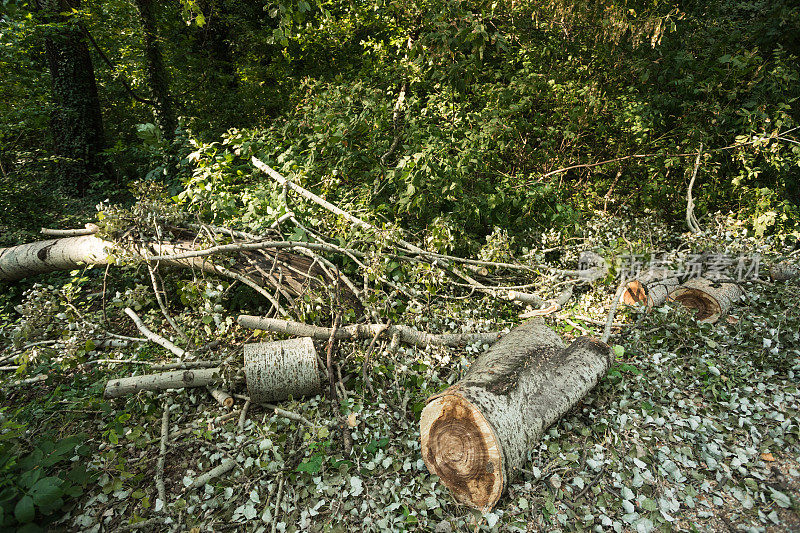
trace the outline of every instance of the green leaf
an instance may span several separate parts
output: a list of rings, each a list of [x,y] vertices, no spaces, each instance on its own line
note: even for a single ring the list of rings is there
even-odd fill
[[[17,503],[14,510],[15,519],[21,523],[25,523],[30,522],[34,519],[35,515],[34,500],[29,496],[25,494]]]
[[[614,353],[617,358],[621,358],[624,355],[625,351],[623,346],[619,345],[614,345],[613,348]]]
[[[656,511],[658,508],[658,506],[654,500],[647,498],[642,501],[641,506],[644,509],[648,511]]]
[[[323,455],[313,455],[306,461],[299,464],[297,468],[297,472],[307,472],[313,474],[317,473],[320,471],[323,460]]]
[[[32,488],[30,494],[34,502],[44,514],[48,514],[63,505],[61,498],[63,494],[61,487],[62,481],[56,477],[51,476],[40,479]]]

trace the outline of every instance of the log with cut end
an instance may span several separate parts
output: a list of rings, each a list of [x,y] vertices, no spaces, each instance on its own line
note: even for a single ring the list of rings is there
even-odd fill
[[[696,311],[696,319],[700,322],[714,323],[722,316],[726,314],[732,305],[741,297],[743,293],[740,287],[734,283],[713,282],[704,278],[691,278],[670,293],[670,297],[687,309]]]
[[[174,371],[155,374],[142,375],[110,380],[106,384],[104,394],[105,398],[115,398],[145,390],[164,390],[188,387],[204,387],[221,381],[221,368],[216,368]]]
[[[652,269],[643,273],[639,276],[629,282],[622,296],[622,303],[633,306],[639,304],[643,304],[649,309],[662,305],[669,299],[669,295],[679,284],[678,279],[665,269]]]
[[[580,337],[567,348],[560,337],[537,318],[515,328],[475,361],[461,381],[430,399],[422,412],[420,424],[422,456],[429,470],[440,478],[457,500],[485,512],[494,507],[515,472],[524,462],[528,451],[541,437],[544,430],[577,404],[598,382],[610,366],[612,352],[607,345],[589,337]]]
[[[773,281],[788,281],[800,277],[800,264],[788,261],[784,261],[770,266],[769,273],[770,279]]]
[[[248,344],[244,345],[244,366],[249,396],[253,402],[260,403],[283,400],[290,397],[298,398],[302,396],[318,394],[321,387],[320,373],[317,361],[317,355],[311,338],[305,337],[282,341]]]

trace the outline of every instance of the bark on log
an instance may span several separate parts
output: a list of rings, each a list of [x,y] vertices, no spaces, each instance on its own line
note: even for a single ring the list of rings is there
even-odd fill
[[[142,260],[156,259],[161,264],[172,267],[197,269],[210,274],[237,279],[257,290],[271,300],[273,295],[264,292],[263,287],[274,287],[280,289],[281,293],[289,297],[303,294],[310,284],[336,283],[335,279],[310,258],[281,249],[251,250],[243,249],[238,253],[244,260],[229,268],[225,268],[212,262],[210,258],[197,256],[192,239],[183,239],[177,243],[165,243],[154,245],[151,249],[143,244],[134,245],[132,252]],[[0,281],[13,281],[40,274],[58,271],[68,271],[87,265],[103,265],[108,263],[110,254],[115,253],[119,255],[126,252],[112,242],[89,235],[46,240],[0,249]],[[349,292],[345,291],[345,296],[350,297]]]
[[[633,306],[639,304],[644,304],[648,310],[663,304],[669,299],[669,295],[679,284],[678,279],[671,276],[670,270],[662,269],[652,269],[647,271],[628,283],[626,288],[622,296],[622,302],[627,305]]]
[[[209,392],[214,399],[223,407],[227,409],[231,409],[235,402],[233,397],[227,392],[219,388],[209,387]]]
[[[796,278],[800,275],[800,264],[787,261],[781,262],[771,266],[769,272],[770,279],[773,281],[787,281]]]
[[[0,249],[0,280],[14,281],[33,275],[57,271],[72,270],[83,264],[106,264],[108,260],[108,253],[106,249],[112,244],[92,236],[73,237],[40,241],[24,245]]]
[[[491,344],[497,341],[503,334],[498,332],[484,333],[444,334],[435,335],[419,331],[407,326],[399,325],[386,328],[385,324],[356,324],[337,328],[334,339],[339,340],[371,339],[379,332],[386,331],[389,338],[397,334],[400,341],[420,347],[431,345],[455,347],[460,347],[478,342]],[[246,315],[240,315],[237,320],[240,325],[252,329],[257,329],[313,338],[319,340],[329,340],[333,328],[322,327],[291,321]]]
[[[704,278],[692,278],[670,293],[670,298],[678,302],[690,310],[696,310],[696,319],[700,322],[715,323],[719,318],[727,313],[733,303],[737,301],[743,294],[741,288],[733,283],[715,283]]]
[[[174,371],[162,373],[127,377],[108,381],[103,395],[107,398],[115,398],[145,390],[160,390],[175,389],[187,387],[202,387],[218,383],[221,379],[221,372],[220,368]]]
[[[494,507],[515,471],[522,465],[531,446],[540,439],[545,429],[573,407],[606,374],[612,359],[612,352],[607,345],[589,337],[580,337],[566,349],[561,338],[540,320],[533,320],[515,328],[475,361],[462,380],[429,400],[422,413],[420,423],[422,456],[429,470],[437,475],[459,501],[485,512]]]
[[[317,356],[312,340],[307,337],[267,343],[244,344],[244,366],[249,396],[253,402],[262,403],[283,400],[290,397],[298,397],[317,394],[322,387],[317,362]]]

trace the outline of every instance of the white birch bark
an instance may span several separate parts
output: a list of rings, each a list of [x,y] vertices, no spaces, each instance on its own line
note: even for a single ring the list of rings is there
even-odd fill
[[[107,250],[113,248],[113,244],[93,236],[83,236],[46,240],[18,246],[0,249],[0,280],[14,281],[33,275],[57,271],[65,271],[72,270],[87,264],[107,264],[109,255]]]
[[[528,451],[541,437],[545,429],[563,415],[591,390],[608,370],[611,360],[611,349],[593,338],[581,337],[566,349],[560,337],[537,319],[515,328],[476,360],[461,381],[430,399],[421,416],[421,447],[423,458],[430,471],[437,474],[458,500],[483,511],[489,511],[497,502],[513,474],[524,462]]]
[[[317,394],[322,387],[317,362],[317,356],[312,340],[307,337],[275,342],[248,344],[244,345],[244,366],[249,396],[253,402],[260,403],[283,400],[289,397],[298,397]]]
[[[221,381],[221,368],[208,368],[204,369],[183,370],[152,374],[127,377],[108,381],[103,395],[107,398],[115,398],[145,390],[160,390],[175,389],[187,387],[204,387]]]
[[[383,324],[356,324],[337,328],[334,339],[339,340],[372,339],[375,335],[384,331],[390,336],[398,335],[400,341],[420,347],[431,345],[458,347],[478,342],[491,344],[497,341],[503,334],[498,332],[484,333],[444,334],[431,334],[419,331],[408,326],[399,325],[387,327]],[[237,320],[240,325],[249,328],[314,338],[318,340],[329,340],[333,329],[292,321],[246,315],[240,315]]]

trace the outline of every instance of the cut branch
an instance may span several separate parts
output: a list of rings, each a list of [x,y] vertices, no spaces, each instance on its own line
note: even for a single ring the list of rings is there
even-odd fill
[[[164,467],[167,447],[167,443],[169,435],[169,410],[170,402],[168,398],[165,402],[162,418],[160,445],[155,477],[155,481],[158,497],[166,507],[167,501],[164,480]]]
[[[92,235],[98,232],[100,228],[96,225],[92,223],[87,223],[84,228],[72,229],[58,229],[42,228],[40,232],[43,235],[57,237],[64,237],[81,236]]]
[[[104,397],[109,398],[117,398],[129,394],[133,394],[143,390],[158,391],[188,387],[203,387],[222,382],[221,368],[215,368],[177,371],[128,377],[108,381],[105,388]]]
[[[124,311],[133,321],[136,326],[139,330],[146,338],[168,350],[180,358],[184,356],[187,353],[185,351],[168,340],[156,334],[147,328],[137,314],[130,308],[125,308]]]
[[[390,336],[398,335],[400,341],[420,347],[431,345],[454,347],[461,347],[478,342],[491,344],[497,341],[503,334],[498,332],[488,333],[443,334],[435,335],[416,330],[408,326],[394,325],[387,328],[385,324],[358,324],[337,328],[335,335],[336,340],[370,339],[385,328]],[[320,340],[325,340],[331,338],[332,328],[321,327],[298,322],[245,315],[241,315],[237,318],[239,324],[250,329],[257,329],[281,333],[296,336],[309,337]]]

